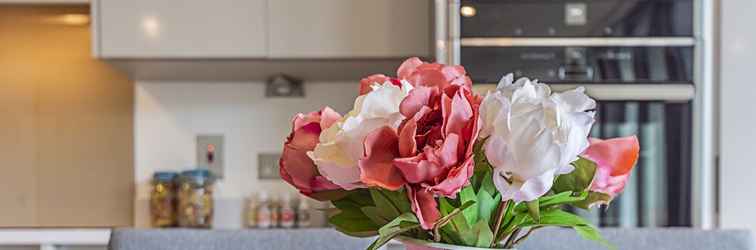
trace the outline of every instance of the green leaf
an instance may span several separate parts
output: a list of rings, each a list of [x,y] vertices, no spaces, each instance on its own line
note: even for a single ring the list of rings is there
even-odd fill
[[[592,204],[609,204],[612,200],[611,196],[607,194],[596,192],[591,192],[588,192],[586,198],[581,201],[575,203],[574,206],[580,208],[587,210],[589,209]]]
[[[381,247],[397,236],[414,229],[419,228],[420,225],[415,215],[411,212],[407,212],[400,215],[379,229],[378,230],[379,237],[368,247],[368,250],[375,250]]]
[[[468,201],[459,207],[452,210],[447,214],[442,214],[442,217],[435,223],[439,225],[444,225],[455,218],[459,214],[471,207],[476,203],[473,199],[472,201]],[[444,209],[448,211],[448,208]]]
[[[391,221],[379,229],[379,235],[387,235],[395,232],[402,229],[406,229],[412,227],[420,225],[418,220],[416,216],[411,212],[407,212],[402,214]]]
[[[581,192],[574,196],[572,191],[566,191],[564,192],[539,198],[541,208],[542,207],[546,207],[550,206],[566,204],[570,204],[581,201],[585,200],[588,196],[588,192],[586,191]]]
[[[439,208],[441,213],[441,217],[449,220],[450,221],[441,227],[441,231],[443,232],[442,236],[447,236],[443,239],[453,241],[448,243],[465,245],[469,245],[474,244],[475,239],[471,238],[469,234],[464,234],[462,233],[470,231],[470,227],[466,220],[463,216],[456,216],[453,214],[456,208],[452,206],[448,199],[443,197],[439,199]]]
[[[492,182],[492,178],[486,178],[486,174],[490,174],[492,168],[485,155],[482,149],[485,143],[486,139],[478,139],[475,144],[473,149],[474,155],[474,173],[471,179],[471,183],[475,190],[480,190],[481,186],[485,185],[485,180],[488,180]],[[491,192],[489,189],[489,193],[495,193]]]
[[[339,231],[345,234],[356,237],[367,237],[376,235],[379,226],[368,217],[358,208],[348,208],[340,210],[337,214],[330,216],[328,221]]]
[[[480,190],[484,190],[490,194],[494,194],[498,193],[498,191],[493,181],[493,170],[489,170],[484,173],[484,175],[481,186]]]
[[[501,197],[500,193],[496,192],[496,195],[492,197],[490,193],[483,189],[482,189],[477,193],[477,198],[478,216],[477,220],[481,221],[485,221],[486,223],[490,224],[492,217],[501,201]]]
[[[528,217],[527,213],[517,213],[515,208],[519,206],[514,203],[511,199],[507,204],[507,205],[503,219],[500,227],[498,233],[495,238],[497,242],[500,242],[503,238],[514,230],[516,226],[520,224],[523,219]]]
[[[462,189],[459,193],[460,203],[465,204],[469,202],[474,202],[468,207],[470,208],[465,208],[462,212],[466,220],[469,225],[473,224],[477,221],[479,212],[479,208],[477,204],[477,197],[471,185],[468,185]]]
[[[539,198],[538,201],[540,210],[544,210],[553,208],[555,206],[567,204],[575,204],[580,202],[584,200],[588,197],[588,192],[584,191],[574,195],[572,191],[566,191],[558,194],[544,196]],[[522,213],[530,212],[531,209],[526,202],[524,202],[517,205],[516,210],[517,212]]]
[[[366,207],[361,207],[360,209],[366,217],[367,217],[372,220],[376,224],[381,226],[387,224],[391,219],[391,218],[382,217],[381,212],[377,207],[373,206],[368,206]]]
[[[585,224],[587,223],[580,217],[576,215],[566,212],[562,210],[551,210],[546,212],[541,216],[541,221],[537,222],[530,220],[522,224],[521,227],[536,226],[565,226],[569,227],[569,226]]]
[[[596,164],[589,160],[581,157],[571,164],[575,167],[575,170],[568,174],[560,175],[557,177],[552,189],[556,193],[561,193],[566,191],[581,192],[587,190],[591,184],[596,171]]]
[[[450,213],[457,207],[454,207],[451,203],[448,198],[440,197],[439,200],[439,210],[442,216],[442,217]]]
[[[599,231],[594,226],[590,225],[583,225],[581,226],[574,226],[572,227],[582,238],[596,242],[607,248],[613,250],[618,249],[612,244],[602,237]]]
[[[321,201],[329,201],[338,200],[343,198],[348,195],[349,195],[349,191],[339,190],[331,190],[318,192],[310,194],[308,196],[316,200]]]
[[[479,221],[472,227],[471,233],[476,236],[475,247],[490,247],[494,239],[494,235],[489,226],[485,221]]]
[[[540,221],[540,208],[539,199],[535,199],[535,200],[527,202],[526,203],[528,210],[528,212],[531,217],[536,223]]]
[[[491,168],[489,163],[483,150],[483,146],[484,146],[487,139],[488,138],[483,138],[485,139],[478,139],[474,145],[473,149],[474,157],[473,159],[475,164],[474,173],[482,172]]]
[[[372,188],[374,189],[370,189],[370,196],[378,209],[381,217],[386,218],[395,218],[402,214],[402,213],[411,211],[409,200],[406,195],[404,191],[393,191],[378,189]]]
[[[541,216],[540,222],[529,221],[522,224],[521,227],[536,226],[561,226],[574,228],[578,234],[580,236],[585,239],[594,241],[610,249],[617,249],[602,237],[597,229],[587,221],[580,216],[560,210],[551,210]]]
[[[357,207],[357,208],[365,206],[374,206],[374,203],[371,197],[369,192],[366,190],[358,190],[354,191],[350,191],[346,196],[341,199],[333,201],[332,202],[337,208],[348,207]]]
[[[523,227],[523,224],[532,221],[532,219],[528,213],[518,213],[512,209],[511,218],[508,223],[504,224],[503,229],[499,231],[502,232],[496,237],[497,241],[501,241],[504,237],[513,233],[517,229]]]
[[[394,191],[382,190],[382,191],[391,201],[402,213],[406,212],[411,211],[411,203],[405,190],[401,189],[402,190]]]

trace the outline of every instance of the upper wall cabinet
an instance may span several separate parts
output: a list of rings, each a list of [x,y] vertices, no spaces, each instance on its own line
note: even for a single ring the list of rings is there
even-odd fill
[[[266,18],[266,0],[216,0],[208,1],[190,0],[168,1],[140,0],[92,0],[92,10],[94,21],[94,52],[97,57],[106,58],[262,58],[267,55]]]
[[[268,5],[269,29],[269,54],[271,58],[354,58],[428,56],[431,52],[431,5],[429,0],[391,0],[369,1],[341,0],[269,0]]]
[[[203,58],[236,58],[240,59],[257,58],[290,59],[349,58],[395,58],[431,55],[431,14],[432,8],[430,0],[216,0],[209,1],[191,0],[166,1],[144,0],[93,0],[94,53],[99,58],[180,59]]]

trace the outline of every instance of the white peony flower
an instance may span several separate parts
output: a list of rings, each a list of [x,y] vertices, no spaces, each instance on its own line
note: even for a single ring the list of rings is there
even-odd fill
[[[522,78],[513,83],[513,76],[509,74],[503,78],[495,91],[487,94],[480,107],[480,138],[488,138],[484,146],[484,152],[488,160],[494,168],[494,183],[502,195],[503,200],[512,199],[516,202],[534,200],[548,192],[556,175],[568,173],[574,169],[570,164],[589,146],[588,135],[594,120],[594,112],[589,110],[595,109],[596,101],[585,95],[582,87],[574,90],[552,94],[548,85]]]
[[[320,174],[332,182],[348,190],[365,186],[360,181],[360,173],[358,162],[365,152],[363,143],[366,136],[375,129],[385,126],[389,126],[396,129],[404,118],[400,113],[399,108],[401,102],[413,87],[407,81],[402,81],[402,87],[396,86],[389,82],[381,84],[376,83],[371,86],[372,91],[356,98],[354,109],[340,120],[321,133],[318,143],[313,151],[308,152],[308,156],[312,159],[317,166]]]

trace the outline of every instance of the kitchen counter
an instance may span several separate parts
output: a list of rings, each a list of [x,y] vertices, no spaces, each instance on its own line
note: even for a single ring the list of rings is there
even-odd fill
[[[30,228],[16,229],[10,228],[8,229],[0,229],[0,246],[40,246],[40,250],[54,250],[61,246],[106,246],[110,239],[111,229],[103,228]]]
[[[181,229],[118,229],[113,232],[111,247],[115,250],[139,250],[150,249],[173,250],[233,250],[242,249],[277,250],[284,249],[335,250],[346,250],[365,249],[375,238],[355,238],[344,235],[332,229],[302,229],[290,230],[284,229],[262,230],[203,230]],[[602,233],[607,240],[619,249],[644,249],[701,250],[717,249],[746,250],[756,250],[752,233],[744,230],[705,230],[690,228],[601,228]],[[600,244],[580,238],[574,230],[559,228],[540,229],[517,249],[541,249],[564,250],[580,249],[589,250],[603,250],[607,249]],[[388,244],[385,249],[390,250],[402,250],[403,246],[396,244]]]

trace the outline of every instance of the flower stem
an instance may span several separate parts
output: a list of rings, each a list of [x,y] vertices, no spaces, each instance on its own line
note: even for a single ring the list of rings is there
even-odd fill
[[[516,228],[509,237],[504,245],[504,248],[507,249],[512,248],[514,244],[515,240],[518,236],[518,235],[521,230],[521,228]]]
[[[526,234],[514,241],[512,247],[516,246],[517,245],[523,241],[529,236],[536,230],[542,227],[543,226],[533,226],[535,227],[531,227],[526,233]]]
[[[434,241],[436,242],[440,242],[441,240],[440,227],[436,226],[438,227],[434,227],[433,230]]]
[[[493,233],[494,239],[498,239],[498,234],[505,214],[510,200],[505,200],[507,201],[502,201],[499,205],[496,216],[496,222],[493,229]],[[495,247],[498,242],[495,240],[491,243],[491,247]]]

